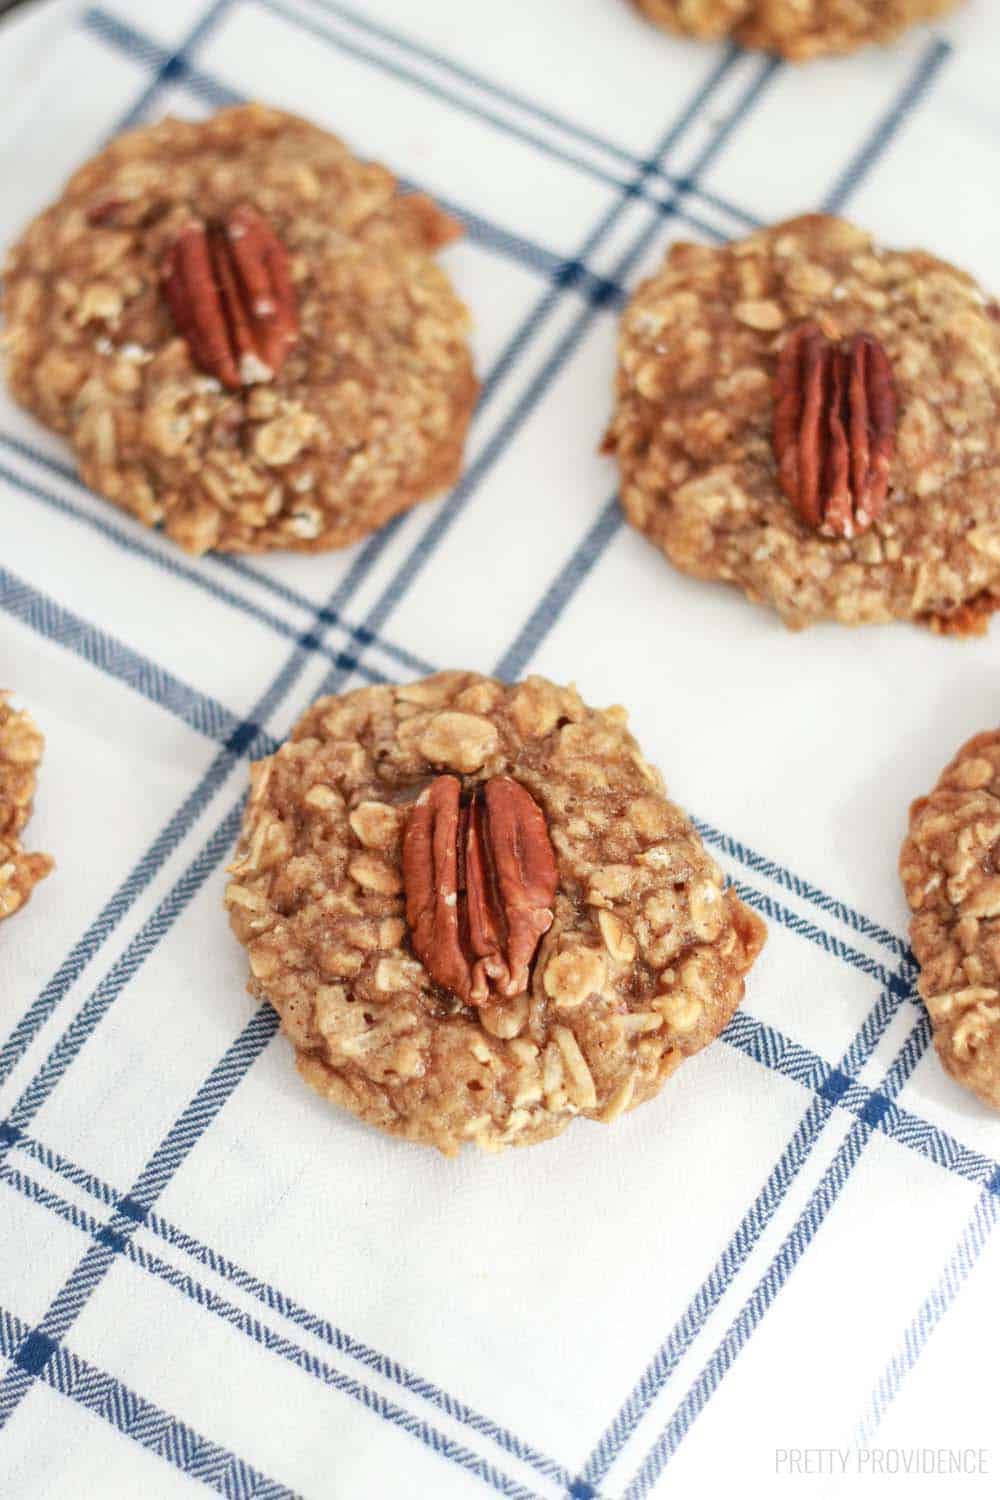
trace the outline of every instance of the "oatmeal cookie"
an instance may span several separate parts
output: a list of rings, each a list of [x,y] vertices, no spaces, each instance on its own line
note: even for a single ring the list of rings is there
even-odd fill
[[[822,55],[851,52],[869,43],[889,43],[911,25],[929,20],[953,9],[961,0],[631,0],[650,20],[675,33],[713,40],[732,35],[742,46],[779,53],[796,62]]]
[[[605,445],[618,458],[625,515],[679,568],[698,577],[734,583],[754,601],[771,604],[792,628],[827,619],[853,624],[911,618],[948,633],[980,633],[1000,601],[1000,324],[997,310],[967,275],[926,253],[881,249],[862,231],[839,219],[817,215],[796,219],[721,248],[676,243],[659,273],[639,286],[624,312],[620,336],[616,408]]]
[[[921,970],[918,987],[930,1013],[938,1055],[950,1075],[995,1108],[1000,1109],[1000,729],[976,735],[962,747],[941,775],[931,795],[917,799],[911,807],[909,831],[900,855],[900,873],[913,915],[910,932],[912,945]]]
[[[44,738],[26,711],[14,711],[9,702],[9,693],[0,691],[0,921],[12,915],[27,902],[35,885],[51,872],[54,863],[48,855],[27,853],[22,847],[19,836],[30,816],[36,781],[36,771],[42,757]]]
[[[401,196],[388,169],[354,159],[338,140],[300,118],[248,105],[196,123],[172,119],[125,134],[75,173],[58,202],[36,218],[10,253],[3,276],[8,378],[15,399],[72,442],[85,482],[148,525],[159,525],[187,551],[325,550],[346,545],[455,481],[477,388],[467,341],[468,315],[431,253],[459,234],[459,226],[422,195]]]
[[[276,1006],[304,1077],[330,1099],[384,1130],[454,1153],[467,1140],[491,1151],[556,1135],[579,1113],[606,1122],[654,1095],[682,1060],[712,1041],[740,1003],[745,976],[766,937],[763,922],[737,899],[627,730],[622,709],[589,709],[575,692],[534,676],[515,686],[457,670],[403,686],[376,686],[317,701],[276,754],[253,767],[252,791],[226,897],[232,928],[249,952],[251,994]]]

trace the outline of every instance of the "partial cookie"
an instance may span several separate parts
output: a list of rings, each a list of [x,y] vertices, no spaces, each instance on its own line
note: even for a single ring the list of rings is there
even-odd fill
[[[911,807],[909,833],[900,855],[900,873],[913,915],[910,937],[921,971],[918,985],[931,1017],[938,1054],[948,1073],[990,1105],[1000,1110],[1000,729],[979,734],[966,743],[941,775],[931,795],[916,800]]]
[[[355,159],[338,140],[295,116],[250,105],[227,110],[202,123],[166,120],[122,136],[73,175],[60,200],[35,220],[9,255],[3,278],[8,380],[15,398],[74,445],[85,481],[148,525],[161,525],[185,550],[255,552],[278,548],[312,551],[345,546],[456,480],[477,388],[467,343],[468,315],[431,254],[461,232],[459,226],[422,195],[400,196],[390,171]]]
[[[225,900],[233,929],[250,954],[250,993],[275,1005],[305,1078],[330,1099],[384,1130],[455,1153],[466,1140],[491,1151],[556,1135],[579,1113],[606,1122],[654,1095],[682,1060],[711,1042],[738,1007],[747,972],[765,940],[764,924],[730,892],[685,815],[665,797],[660,776],[642,757],[620,709],[589,709],[574,691],[534,677],[512,687],[471,672],[447,672],[403,687],[376,686],[316,702],[275,755],[253,766],[251,797]]]
[[[779,53],[795,61],[804,61],[820,55],[851,52],[869,43],[889,43],[910,26],[949,12],[961,0],[632,0],[651,20],[675,33],[715,40],[731,34],[742,46]]]
[[[23,849],[19,836],[30,816],[36,783],[36,773],[44,748],[44,738],[26,711],[14,711],[9,704],[9,693],[0,691],[0,921],[12,915],[27,902],[35,885],[51,872],[53,861],[48,855],[30,854]]]
[[[750,14],[754,8],[754,0],[630,0],[633,4],[651,20],[671,32],[706,40],[718,40],[731,34]]]
[[[772,605],[792,628],[828,618],[852,625],[909,618],[957,635],[981,632],[1000,601],[1000,327],[997,310],[968,275],[923,252],[880,249],[866,233],[839,219],[816,215],[797,219],[721,248],[676,243],[660,272],[639,286],[624,312],[620,334],[616,410],[605,442],[620,464],[625,515],[679,568],[698,577],[734,583],[753,600]]]

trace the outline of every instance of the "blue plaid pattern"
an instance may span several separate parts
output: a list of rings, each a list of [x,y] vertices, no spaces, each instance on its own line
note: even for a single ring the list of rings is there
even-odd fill
[[[614,317],[634,272],[664,228],[677,224],[717,242],[756,225],[757,216],[702,181],[784,71],[777,62],[724,49],[703,53],[703,73],[642,156],[335,0],[216,0],[175,48],[163,45],[122,16],[91,9],[81,21],[91,41],[142,70],[143,88],[114,131],[154,115],[172,91],[213,109],[240,97],[204,60],[214,36],[239,9],[256,6],[309,44],[329,48],[519,142],[608,191],[611,202],[568,257],[444,197],[478,249],[535,280],[538,292],[485,374],[477,427],[496,405],[502,412],[449,497],[432,510],[401,554],[402,518],[360,546],[331,593],[318,601],[257,563],[221,556],[188,563],[107,508],[93,506],[69,469],[11,432],[0,432],[0,479],[31,505],[88,534],[276,638],[287,653],[246,712],[235,710],[0,565],[0,606],[7,616],[180,722],[209,746],[212,758],[173,813],[8,1032],[0,1047],[0,1086],[19,1073],[44,1027],[54,1023],[59,1036],[0,1121],[0,1175],[7,1187],[81,1236],[79,1256],[32,1323],[0,1307],[0,1430],[41,1382],[191,1477],[230,1497],[287,1496],[295,1492],[73,1351],[75,1332],[96,1290],[123,1263],[166,1286],[247,1340],[374,1413],[477,1483],[506,1496],[641,1497],[650,1493],[801,1261],[873,1140],[886,1139],[980,1191],[971,1218],[941,1276],[875,1383],[857,1433],[866,1443],[981,1253],[1000,1214],[1000,1164],[901,1104],[901,1094],[931,1039],[914,987],[915,964],[902,937],[785,866],[699,818],[699,831],[725,862],[743,899],[829,960],[875,986],[875,1000],[836,1062],[742,1009],[722,1037],[733,1051],[803,1092],[806,1104],[791,1136],[702,1281],[589,1449],[557,1460],[475,1406],[351,1334],[165,1215],[156,1205],[276,1033],[277,1018],[266,1005],[252,1014],[127,1186],[115,1185],[44,1142],[35,1122],[101,1024],[233,846],[243,798],[215,807],[235,765],[273,750],[282,711],[318,663],[321,692],[436,669],[390,633],[399,606],[597,321]],[[620,512],[613,494],[602,503],[496,659],[496,672],[512,678],[528,668],[620,531]],[[787,1203],[804,1168],[839,1124],[845,1133],[734,1316],[671,1411],[660,1407],[671,1378]],[[843,209],[868,179],[949,61],[949,46],[933,37],[822,198],[826,209]],[[146,893],[170,870],[165,890],[92,988],[86,976]],[[205,817],[196,854],[177,872],[171,859]],[[682,173],[670,167],[675,148],[690,137],[698,143]],[[896,1022],[903,1034],[887,1062],[878,1052]],[[637,203],[652,211],[634,233],[627,214]]]

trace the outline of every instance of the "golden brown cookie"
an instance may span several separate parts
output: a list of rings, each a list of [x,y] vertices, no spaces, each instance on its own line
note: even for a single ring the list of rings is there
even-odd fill
[[[26,853],[18,837],[30,817],[36,782],[36,773],[44,748],[44,738],[26,711],[14,711],[9,702],[9,693],[0,691],[0,920],[11,916],[27,902],[35,885],[51,872],[54,863],[48,855]]]
[[[662,269],[636,290],[622,317],[615,411],[605,445],[618,458],[625,515],[679,568],[700,578],[732,582],[755,601],[772,605],[792,628],[830,618],[850,625],[910,618],[951,634],[981,632],[1000,601],[1000,327],[996,309],[968,275],[923,252],[881,249],[863,231],[839,219],[816,215],[790,221],[719,249],[683,243],[672,246]]]
[[[148,525],[160,525],[188,551],[320,550],[347,545],[455,481],[477,388],[467,342],[468,316],[432,253],[460,233],[458,226],[422,195],[400,196],[389,170],[356,160],[336,138],[290,114],[247,105],[196,123],[170,119],[123,135],[73,176],[59,201],[34,220],[8,257],[4,278],[8,382],[16,399],[73,443],[85,481]]]
[[[665,797],[661,777],[643,758],[620,709],[589,709],[574,691],[535,677],[510,686],[472,672],[446,672],[406,686],[375,686],[316,702],[276,754],[253,767],[252,792],[226,898],[233,930],[249,952],[252,995],[272,1002],[297,1053],[300,1071],[321,1093],[376,1126],[453,1154],[467,1140],[491,1151],[556,1135],[579,1113],[606,1122],[654,1095],[682,1060],[711,1042],[738,1007],[747,972],[765,940],[764,924],[729,891],[686,816]]]
[[[916,800],[911,807],[909,832],[900,855],[900,873],[913,915],[910,933],[912,945],[921,970],[918,987],[930,1013],[938,1053],[948,1073],[990,1105],[1000,1110],[1000,729],[976,735],[960,749],[929,796]]]
[[[715,40],[730,35],[746,47],[779,53],[797,62],[822,55],[851,52],[869,43],[889,43],[908,27],[951,11],[960,0],[631,0],[651,20],[674,33]]]

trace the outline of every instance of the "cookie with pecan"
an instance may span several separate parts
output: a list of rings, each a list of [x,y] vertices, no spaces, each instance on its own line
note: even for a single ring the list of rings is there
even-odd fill
[[[960,0],[631,0],[651,20],[673,33],[714,40],[732,35],[742,46],[778,53],[796,62],[823,55],[852,52],[868,43],[889,43],[910,26],[950,12]]]
[[[477,388],[467,341],[468,316],[432,253],[459,234],[459,226],[422,195],[400,195],[388,169],[356,160],[338,140],[300,118],[250,105],[195,123],[172,119],[125,134],[76,172],[58,202],[35,219],[8,257],[3,279],[8,381],[16,399],[72,442],[86,483],[149,525],[159,525],[187,551],[320,550],[347,545],[455,481]]]
[[[588,709],[576,692],[535,676],[512,686],[472,672],[446,672],[406,686],[375,686],[316,702],[276,754],[253,767],[251,796],[225,899],[233,929],[249,953],[251,994],[273,1003],[296,1050],[301,1074],[326,1097],[382,1129],[454,1153],[467,1140],[492,1151],[556,1135],[578,1114],[607,1122],[653,1096],[679,1064],[718,1035],[741,1000],[745,977],[765,939],[763,922],[736,898],[627,730],[624,711]]]
[[[9,693],[0,691],[0,920],[11,916],[28,901],[35,885],[51,872],[54,863],[48,855],[26,853],[20,841],[20,835],[30,816],[36,784],[36,773],[44,748],[43,736],[26,711],[16,711],[10,706]]]
[[[620,333],[616,408],[605,444],[621,466],[621,501],[628,519],[686,573],[738,585],[752,600],[769,604],[795,629],[826,618],[849,624],[915,619],[947,634],[981,633],[1000,602],[1000,324],[995,307],[967,274],[923,252],[881,249],[863,231],[839,219],[817,215],[796,219],[720,248],[681,243],[672,246],[662,269],[638,288],[624,312]]]
[[[991,1106],[1000,1110],[1000,729],[976,735],[958,751],[929,796],[916,799],[911,808],[909,830],[900,855],[900,873],[913,915],[909,936],[920,968],[919,988],[932,1020],[937,1053],[949,1074]]]

